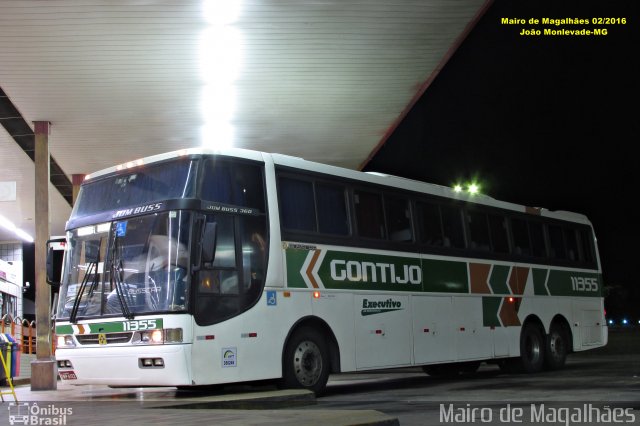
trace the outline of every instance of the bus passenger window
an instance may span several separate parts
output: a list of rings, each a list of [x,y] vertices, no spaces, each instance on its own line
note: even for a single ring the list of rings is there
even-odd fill
[[[413,240],[411,225],[409,203],[407,199],[390,196],[385,196],[385,202],[388,234],[391,241],[395,241],[408,242]]]
[[[318,217],[318,229],[320,233],[339,235],[349,235],[350,231],[346,202],[346,197],[345,188],[342,186],[319,183],[316,186],[316,201]]]
[[[514,250],[514,254],[519,255],[530,256],[531,252],[529,236],[526,221],[512,217],[511,222],[511,229],[513,238]]]
[[[464,231],[462,219],[462,212],[460,208],[452,206],[446,206],[440,206],[442,218],[443,230],[444,233],[443,238],[445,247],[461,248],[465,248],[465,244]]]
[[[282,225],[284,229],[291,230],[316,232],[316,220],[313,189],[311,182],[281,177],[279,180],[280,192],[280,209]]]
[[[385,237],[381,195],[377,194],[360,191],[354,191],[354,197],[355,209],[358,231],[358,235],[362,237],[380,239]]]
[[[581,249],[581,261],[592,264],[594,262],[593,245],[593,237],[591,231],[588,229],[583,229],[580,231]]]
[[[532,255],[536,257],[546,257],[546,248],[544,236],[543,228],[542,223],[530,221],[529,224],[529,230],[530,234],[532,251]]]
[[[417,205],[418,215],[417,220],[420,230],[420,242],[432,246],[444,246],[439,207],[435,204],[419,203]]]
[[[232,163],[224,160],[212,159],[205,164],[204,175],[201,192],[202,199],[239,206],[255,208],[263,212],[265,211],[264,191],[262,173],[262,168],[258,165],[238,163]]]
[[[490,247],[488,223],[486,214],[480,212],[468,211],[467,215],[470,233],[470,246],[469,248],[474,250],[489,251]]]
[[[550,257],[557,259],[565,259],[567,258],[564,244],[562,230],[559,226],[549,225],[548,228],[549,239],[550,249]]]
[[[563,229],[565,244],[566,242],[567,256],[569,260],[575,262],[579,261],[578,245],[577,241],[576,232],[573,228],[565,228]]]
[[[509,253],[509,244],[507,231],[506,226],[506,219],[502,216],[490,214],[488,216],[491,235],[491,240],[493,251],[497,253]]]

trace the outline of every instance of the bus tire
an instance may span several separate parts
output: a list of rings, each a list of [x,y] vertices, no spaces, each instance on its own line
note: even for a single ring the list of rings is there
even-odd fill
[[[526,323],[522,329],[520,341],[520,355],[519,362],[520,366],[519,370],[525,373],[533,373],[540,372],[543,368],[544,362],[545,340],[541,331],[534,323]]]
[[[569,338],[565,328],[558,324],[552,324],[548,335],[546,339],[546,343],[544,361],[545,368],[549,370],[556,370],[561,368],[564,366],[569,350]]]
[[[293,333],[286,346],[283,361],[283,378],[282,382],[285,388],[290,388],[307,389],[319,394],[324,390],[329,377],[330,364],[325,336],[321,333],[309,327],[301,327]]]

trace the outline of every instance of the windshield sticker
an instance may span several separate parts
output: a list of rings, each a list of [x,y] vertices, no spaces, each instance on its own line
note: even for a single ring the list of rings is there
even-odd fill
[[[125,221],[123,222],[117,222],[116,225],[116,234],[118,237],[122,237],[126,236],[127,222]]]

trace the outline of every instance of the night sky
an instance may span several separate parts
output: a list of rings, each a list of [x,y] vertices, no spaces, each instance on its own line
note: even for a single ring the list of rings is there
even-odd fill
[[[640,287],[636,274],[640,245],[637,204],[640,163],[638,154],[640,137],[640,65],[639,8],[636,0],[581,1],[577,2],[496,0],[424,94],[364,169],[392,174],[448,186],[475,179],[481,183],[483,192],[497,199],[555,210],[569,210],[586,214],[594,224],[602,262],[605,285],[614,288],[607,301],[607,309],[615,314],[629,314],[640,320]],[[502,25],[502,18],[626,18],[626,24],[606,25]],[[607,36],[520,36],[522,28],[573,30],[607,28]]]

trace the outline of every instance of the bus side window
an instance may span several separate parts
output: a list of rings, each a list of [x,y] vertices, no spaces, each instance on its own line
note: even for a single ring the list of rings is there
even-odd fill
[[[564,236],[564,240],[566,245],[567,255],[568,259],[573,262],[578,262],[579,260],[578,245],[577,241],[576,232],[573,228],[564,228],[563,230]]]
[[[467,211],[467,219],[469,224],[470,236],[470,246],[469,248],[474,250],[489,251],[490,247],[490,241],[487,217],[485,213],[472,211]]]
[[[263,212],[265,211],[264,191],[262,173],[262,168],[256,165],[248,164],[238,164],[216,159],[211,159],[206,164],[201,192],[201,197],[206,200],[246,207],[256,208]]]
[[[536,257],[546,257],[546,248],[544,236],[543,225],[538,222],[529,221],[529,230],[531,241],[532,255]]]
[[[455,206],[446,206],[442,205],[440,207],[442,218],[444,247],[461,248],[465,248],[464,226],[462,220],[462,212],[460,208]]]
[[[488,215],[489,223],[491,240],[493,251],[497,253],[509,253],[509,243],[506,225],[506,220],[504,216],[498,215],[490,214]]]
[[[513,238],[514,250],[514,254],[519,255],[530,256],[531,252],[529,236],[526,221],[516,218],[511,218],[511,229]]]
[[[395,241],[408,242],[413,241],[413,235],[411,227],[411,218],[408,199],[392,196],[385,196],[385,202],[387,226],[390,241]]]
[[[282,177],[279,178],[280,212],[283,229],[292,230],[314,232],[316,231],[316,219],[313,187],[312,182]]]
[[[417,221],[420,232],[420,242],[432,246],[443,247],[444,243],[440,213],[438,205],[434,204],[419,202],[417,205]]]
[[[550,257],[553,258],[563,260],[567,258],[564,244],[563,237],[562,229],[558,226],[552,225],[547,226],[548,231],[550,250]]]
[[[590,229],[580,229],[581,251],[581,260],[586,263],[592,264],[594,263],[593,238],[592,234]]]
[[[342,235],[350,235],[350,230],[346,200],[346,194],[345,187],[336,185],[321,183],[316,183],[316,202],[318,218],[318,231],[323,234]]]
[[[354,193],[354,198],[358,235],[362,237],[380,239],[384,238],[385,234],[383,215],[382,202],[381,195],[379,194],[355,190]]]

